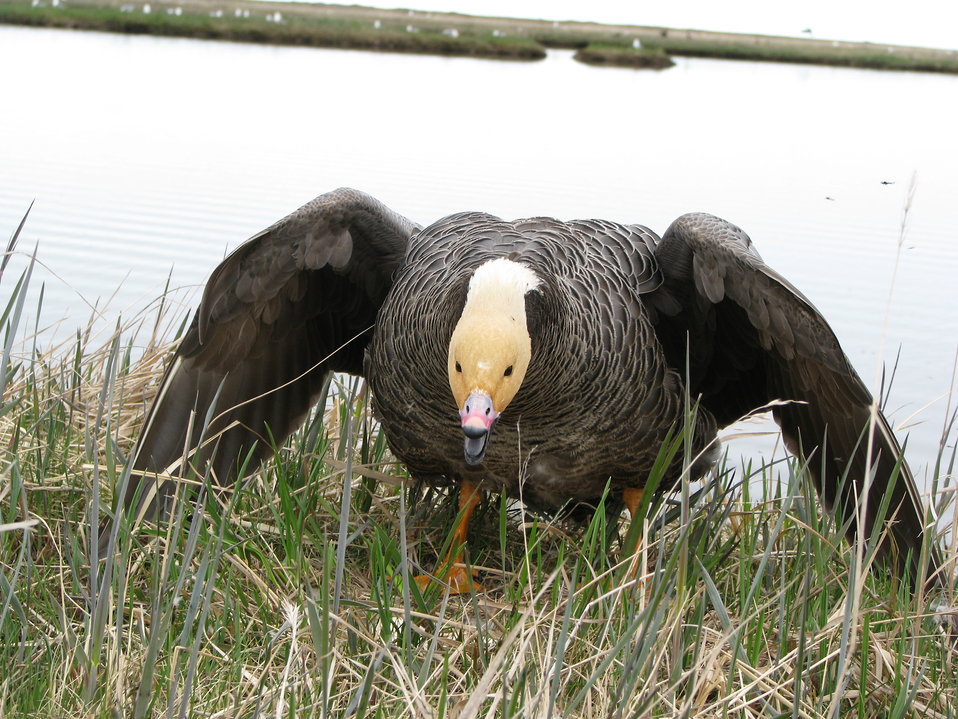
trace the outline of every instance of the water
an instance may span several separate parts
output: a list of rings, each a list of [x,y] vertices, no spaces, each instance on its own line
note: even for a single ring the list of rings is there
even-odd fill
[[[958,338],[955,277],[958,272],[958,208],[956,192],[958,77],[690,59],[665,72],[589,68],[560,51],[535,64],[264,46],[0,27],[0,67],[13,68],[0,74],[0,227],[12,232],[31,198],[37,200],[20,247],[38,246],[46,298],[40,324],[63,334],[85,325],[95,305],[108,329],[158,296],[169,274],[175,287],[198,287],[227,250],[317,194],[341,185],[360,187],[422,224],[458,210],[483,209],[510,218],[522,216],[599,217],[646,224],[660,231],[682,212],[702,209],[725,217],[747,229],[767,261],[801,288],[828,318],[865,381],[873,385],[882,362],[901,354],[889,405],[894,423],[909,425],[909,456],[918,470],[934,460],[945,414]],[[898,239],[912,175],[918,181],[898,261]]]

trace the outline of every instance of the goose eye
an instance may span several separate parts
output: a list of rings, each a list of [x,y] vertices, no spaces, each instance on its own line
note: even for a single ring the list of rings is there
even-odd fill
[[[505,370],[503,375],[507,377],[512,375],[513,371],[513,365],[509,365]]]
[[[457,361],[456,360],[455,367],[456,372],[460,373],[462,372],[462,368],[460,363]]]

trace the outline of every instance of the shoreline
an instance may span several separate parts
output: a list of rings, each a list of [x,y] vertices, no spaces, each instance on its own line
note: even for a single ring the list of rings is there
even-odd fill
[[[17,0],[0,2],[0,24],[102,31],[270,44],[428,54],[525,61],[541,59],[549,48],[576,49],[576,59],[591,65],[662,69],[674,65],[673,56],[812,64],[873,69],[949,73],[958,74],[958,51],[868,43],[727,33],[646,26],[605,25],[578,21],[563,22],[472,16],[449,13],[253,0],[189,0],[182,2],[131,0]]]

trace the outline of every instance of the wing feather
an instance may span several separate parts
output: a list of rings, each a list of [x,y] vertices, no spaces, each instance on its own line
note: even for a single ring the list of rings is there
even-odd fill
[[[271,455],[274,442],[282,442],[298,425],[320,393],[330,371],[362,372],[363,355],[378,311],[405,256],[407,244],[419,228],[372,197],[348,188],[322,195],[247,241],[230,255],[213,271],[193,320],[165,374],[133,454],[133,474],[121,502],[138,519],[163,513],[172,483],[157,479],[155,473],[185,475],[192,467],[199,476],[209,471],[220,486],[235,480],[237,466],[252,450],[254,463]]]

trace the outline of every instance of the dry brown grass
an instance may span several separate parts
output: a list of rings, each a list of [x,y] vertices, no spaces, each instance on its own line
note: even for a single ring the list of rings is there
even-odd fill
[[[152,318],[96,347],[81,339],[45,352],[33,352],[31,341],[4,354],[0,518],[0,716],[417,717],[954,717],[958,712],[958,677],[954,649],[929,609],[931,596],[912,596],[892,579],[872,573],[858,582],[840,531],[821,515],[800,467],[728,468],[709,485],[654,504],[645,521],[644,570],[634,584],[619,560],[620,536],[601,513],[585,528],[537,519],[494,497],[480,508],[470,539],[470,559],[480,569],[486,592],[453,598],[434,588],[421,597],[410,575],[434,567],[447,538],[455,505],[440,491],[414,491],[384,447],[359,382],[343,381],[325,411],[292,438],[279,457],[224,496],[210,496],[194,510],[187,501],[159,531],[121,532],[116,553],[98,563],[91,540],[108,505],[169,348]],[[15,312],[6,313],[7,329],[17,333]]]

